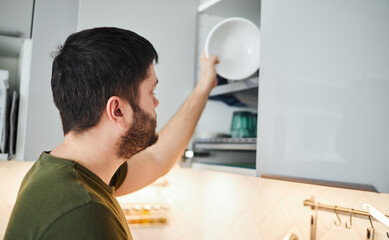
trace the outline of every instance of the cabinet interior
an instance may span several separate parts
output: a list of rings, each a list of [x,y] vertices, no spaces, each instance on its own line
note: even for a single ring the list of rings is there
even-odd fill
[[[229,81],[228,79],[226,84],[215,87],[211,94],[211,98],[208,102],[198,123],[192,142],[194,151],[205,151],[209,153],[209,157],[195,157],[195,161],[209,164],[248,168],[255,170],[256,146],[246,145],[241,149],[237,149],[235,145],[224,144],[220,147],[212,144],[204,149],[199,149],[195,146],[204,146],[206,145],[196,143],[196,139],[208,138],[209,136],[222,135],[230,135],[233,113],[237,111],[248,111],[253,113],[257,113],[258,85],[258,72],[243,81]],[[227,0],[222,0],[220,1],[201,1],[198,9],[197,24],[197,55],[196,80],[200,75],[200,61],[199,57],[204,49],[206,38],[213,27],[222,20],[232,17],[240,17],[245,18],[255,23],[259,29],[260,25],[260,0],[254,0],[235,1]],[[247,106],[230,106],[220,100],[212,100],[214,95],[226,96],[226,94]]]

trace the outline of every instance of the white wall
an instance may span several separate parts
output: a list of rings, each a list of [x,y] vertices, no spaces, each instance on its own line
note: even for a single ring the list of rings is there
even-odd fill
[[[164,1],[152,0],[135,1],[119,0],[114,2],[101,0],[81,0],[80,4],[78,26],[78,30],[102,26],[118,27],[131,30],[146,38],[153,44],[159,55],[159,63],[156,67],[156,73],[159,80],[158,86],[156,90],[156,95],[160,102],[160,106],[156,109],[158,116],[158,130],[168,121],[193,89],[195,72],[195,52],[196,0],[187,1],[175,0]]]

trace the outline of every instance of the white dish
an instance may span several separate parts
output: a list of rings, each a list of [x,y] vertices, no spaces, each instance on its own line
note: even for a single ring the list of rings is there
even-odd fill
[[[243,18],[228,18],[215,25],[208,35],[205,44],[205,51],[207,58],[211,55],[217,55],[220,61],[220,63],[216,65],[216,71],[220,76],[229,80],[241,80],[249,77],[255,73],[258,69],[260,64],[260,35],[259,30],[255,24],[248,20]]]

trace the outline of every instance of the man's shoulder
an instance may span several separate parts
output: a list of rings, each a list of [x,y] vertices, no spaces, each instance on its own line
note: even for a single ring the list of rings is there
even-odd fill
[[[23,226],[38,224],[44,225],[49,224],[63,214],[73,209],[86,204],[91,201],[89,194],[83,186],[77,179],[76,173],[73,167],[56,163],[43,162],[40,158],[32,167],[23,179],[11,216],[9,225],[16,223]]]
[[[44,161],[40,158],[34,165],[26,175],[22,182],[14,208],[12,212],[7,231],[14,234],[23,234],[23,232],[29,232],[28,228],[30,228],[34,234],[41,235],[55,223],[61,219],[66,219],[71,222],[70,218],[76,214],[82,215],[94,208],[99,213],[108,211],[107,207],[100,203],[95,201],[97,199],[78,178],[77,174],[77,170],[73,164],[63,164],[55,162]],[[17,233],[19,226],[29,226],[21,232]],[[93,216],[93,211],[89,211],[89,216]]]
[[[19,191],[17,200],[23,201],[25,200],[30,203],[34,202],[38,204],[45,203],[45,207],[47,208],[51,206],[58,208],[64,207],[68,204],[82,205],[91,200],[90,197],[84,186],[80,182],[77,177],[77,173],[75,167],[70,164],[62,164],[54,162],[48,162],[38,158],[38,160],[29,171],[24,178]],[[60,202],[66,204],[57,205]]]

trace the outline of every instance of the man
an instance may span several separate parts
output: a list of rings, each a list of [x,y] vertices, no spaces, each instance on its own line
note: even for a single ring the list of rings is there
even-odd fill
[[[132,239],[125,217],[115,197],[116,196],[130,193],[142,188],[168,172],[184,152],[207,100],[211,90],[216,84],[215,64],[219,63],[216,56],[206,58],[202,55],[202,71],[198,84],[179,110],[157,136],[155,132],[156,124],[156,114],[155,109],[159,103],[153,91],[158,82],[154,69],[154,62],[158,61],[157,53],[149,41],[130,31],[114,28],[95,28],[72,34],[59,50],[53,62],[52,87],[54,102],[59,110],[65,135],[64,141],[51,152],[44,152],[23,179],[4,239]]]

